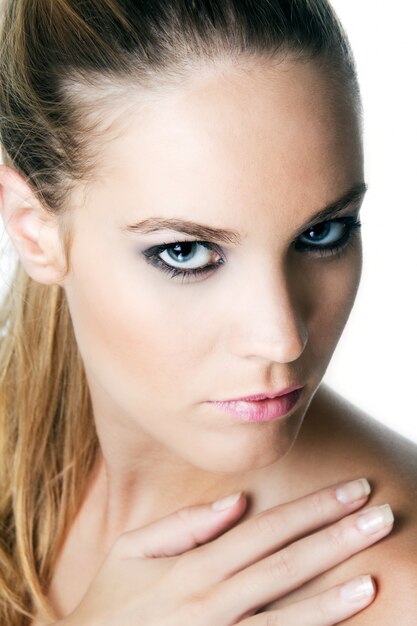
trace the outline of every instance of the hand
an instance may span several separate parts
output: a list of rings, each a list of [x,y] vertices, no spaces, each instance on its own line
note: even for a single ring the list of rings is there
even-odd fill
[[[263,606],[288,594],[309,580],[376,542],[392,530],[392,520],[383,528],[367,534],[357,528],[355,522],[363,512],[351,514],[366,502],[368,494],[351,503],[341,503],[336,498],[337,484],[290,502],[279,505],[248,519],[225,532],[242,514],[247,504],[243,495],[228,509],[214,512],[208,504],[188,507],[139,529],[124,533],[116,540],[77,609],[55,626],[214,626],[230,626],[236,624],[247,626],[266,626],[275,622],[287,626],[332,626],[365,608],[373,600],[375,589],[371,583],[372,594],[353,602],[344,598],[339,585],[313,597],[273,611],[258,612]],[[347,491],[357,495],[363,481],[347,483]]]

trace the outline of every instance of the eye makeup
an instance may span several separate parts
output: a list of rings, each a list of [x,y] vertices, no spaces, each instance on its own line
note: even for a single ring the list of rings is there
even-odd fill
[[[194,241],[178,241],[170,243],[165,243],[149,248],[142,253],[148,263],[168,274],[170,278],[182,278],[183,280],[207,274],[225,263],[225,259],[221,249],[217,244],[205,241],[192,240]],[[291,243],[299,253],[322,257],[338,257],[342,255],[349,245],[353,244],[355,235],[358,236],[362,224],[357,216],[352,215],[318,223],[305,231]],[[189,256],[189,253],[184,255],[181,249],[197,249],[200,245],[217,256],[218,260],[206,264],[200,267],[188,268],[183,268],[171,265],[159,256],[165,252],[179,252],[181,256]],[[342,233],[339,237],[332,241],[323,244],[334,226],[336,226],[336,230]],[[308,243],[308,236],[314,236],[315,229],[319,231],[318,240]],[[324,237],[320,232],[324,227],[325,233]]]

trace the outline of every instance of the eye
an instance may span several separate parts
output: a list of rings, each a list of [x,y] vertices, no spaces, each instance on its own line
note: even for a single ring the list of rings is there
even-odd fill
[[[352,243],[353,236],[356,229],[360,229],[361,223],[359,219],[355,216],[348,216],[330,221],[322,222],[312,227],[304,233],[294,242],[295,248],[301,252],[317,253],[321,256],[328,256],[339,252]]]
[[[181,263],[178,267],[192,269],[201,268],[202,264],[208,266],[211,255],[208,247],[200,242],[193,241],[191,242],[178,242],[173,244],[165,249],[160,256],[161,259],[166,261]],[[188,267],[183,264],[188,262]],[[166,255],[164,259],[162,255]]]
[[[204,274],[224,263],[224,258],[220,253],[220,249],[214,244],[203,241],[184,241],[167,244],[163,244],[151,248],[143,252],[146,259],[150,264],[159,268],[171,275],[172,278],[194,276]]]

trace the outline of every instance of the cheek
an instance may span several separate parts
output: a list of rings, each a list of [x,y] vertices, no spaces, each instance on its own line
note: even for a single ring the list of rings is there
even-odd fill
[[[326,270],[322,268],[321,272],[311,279],[311,284],[315,286],[315,294],[310,337],[316,356],[329,359],[345,327],[355,301],[360,282],[362,267],[362,252],[360,239],[346,258],[335,262],[333,266],[330,262]]]
[[[111,265],[105,258],[101,264],[86,264],[84,255],[78,254],[74,263],[74,277],[67,294],[77,340],[86,369],[106,389],[120,389],[124,396],[138,393],[143,397],[149,394],[160,396],[162,388],[166,398],[172,394],[179,396],[180,388],[189,389],[197,367],[201,365],[212,346],[208,331],[206,304],[196,294],[194,285],[183,285],[170,279],[155,268],[144,266],[141,260],[133,259],[116,261],[114,256],[106,255],[112,259]]]

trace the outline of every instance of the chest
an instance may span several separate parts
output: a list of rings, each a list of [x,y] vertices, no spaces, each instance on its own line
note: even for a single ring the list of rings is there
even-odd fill
[[[90,584],[96,575],[105,555],[100,552],[97,546],[98,542],[94,534],[86,525],[85,520],[79,518],[68,533],[55,566],[53,576],[48,590],[47,597],[60,619],[71,613],[80,603]],[[30,626],[45,626],[46,623],[37,618]]]

